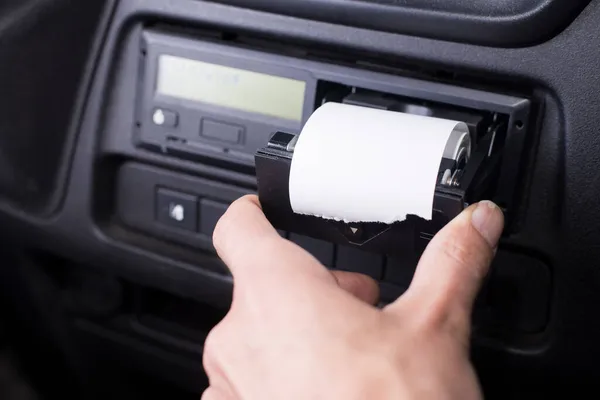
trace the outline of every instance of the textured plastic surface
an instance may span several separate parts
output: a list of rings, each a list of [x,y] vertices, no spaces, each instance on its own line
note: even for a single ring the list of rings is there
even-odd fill
[[[173,2],[121,0],[112,21],[87,99],[69,179],[63,182],[68,189],[60,212],[50,221],[14,211],[0,204],[0,225],[7,237],[33,248],[50,251],[75,261],[95,265],[105,271],[129,277],[139,283],[220,305],[230,301],[231,280],[200,267],[205,258],[199,252],[188,258],[184,249],[151,239],[135,232],[119,230],[104,214],[112,205],[111,178],[115,159],[132,158],[167,169],[229,182],[236,181],[252,188],[252,179],[248,176],[182,160],[175,160],[135,148],[130,135],[134,121],[135,82],[127,78],[137,74],[140,28],[133,22],[163,18],[176,24],[194,27],[218,27],[229,32],[244,33],[287,43],[285,50],[302,43],[309,47],[350,61],[359,59],[362,65],[419,66],[424,74],[440,71],[439,78],[464,80],[476,85],[530,93],[546,105],[539,124],[539,135],[530,138],[526,146],[530,158],[520,167],[526,183],[522,189],[520,206],[522,217],[520,234],[504,241],[502,247],[543,259],[552,272],[552,297],[547,328],[518,346],[506,346],[501,343],[477,343],[473,348],[474,358],[487,398],[521,398],[535,388],[535,399],[545,394],[555,395],[557,390],[596,386],[600,328],[598,321],[600,240],[600,176],[597,172],[600,159],[600,109],[599,41],[600,2],[592,2],[570,26],[553,39],[541,45],[523,49],[498,49],[364,30],[191,0]],[[387,298],[401,290],[384,284]],[[124,341],[119,350],[132,347],[134,341]],[[168,364],[160,372],[168,374]],[[100,151],[108,157],[98,159]]]
[[[90,51],[93,47],[95,31],[105,0],[74,2],[67,0],[11,0],[2,2],[0,6],[0,136],[0,197],[5,201],[9,201],[16,208],[38,213],[50,212],[57,204],[63,188],[66,163],[72,150],[74,133],[80,112],[81,102],[78,95]]]
[[[507,115],[509,124],[507,135],[513,145],[511,152],[521,154],[523,132],[527,132],[530,104],[528,100],[514,96],[506,96],[498,93],[414,79],[310,60],[255,48],[232,47],[224,43],[215,43],[208,40],[200,41],[188,36],[158,29],[150,29],[143,32],[143,53],[139,60],[141,72],[130,78],[139,83],[137,105],[136,140],[161,152],[165,148],[177,157],[187,157],[206,163],[232,163],[254,166],[254,152],[265,145],[272,133],[280,130],[297,134],[322,100],[336,90],[345,90],[349,93],[352,87],[364,91],[376,91],[419,104],[423,102],[436,110],[436,117],[461,120],[462,116],[451,113],[457,109],[439,109],[440,104],[464,107],[481,113],[494,112]],[[292,123],[251,113],[161,95],[155,90],[160,54],[191,59],[299,80],[306,82],[303,122]],[[238,126],[243,132],[240,143],[228,143],[199,135],[199,129],[208,118]],[[508,186],[512,186],[516,176],[516,165],[512,158],[504,162],[502,178],[506,195],[501,201],[509,204],[512,193]],[[157,125],[152,121],[154,112],[157,108],[172,110],[179,115],[179,125],[175,127]],[[514,128],[518,120],[523,124],[519,129]],[[227,133],[219,130],[219,137]],[[451,115],[443,115],[444,110]],[[326,89],[333,86],[338,89]]]
[[[203,179],[186,176],[157,168],[135,163],[128,163],[119,169],[115,189],[116,200],[115,213],[121,222],[132,228],[137,229],[162,239],[195,247],[208,251],[212,251],[212,232],[208,232],[208,226],[214,225],[219,216],[214,214],[219,212],[213,207],[206,207],[206,204],[213,204],[217,201],[222,204],[229,204],[236,199],[251,192],[237,187]],[[156,191],[158,187],[159,192],[182,193],[184,198],[194,198],[190,201],[189,208],[193,208],[192,216],[195,220],[183,225],[179,223],[166,224],[157,217]]]
[[[364,251],[344,246],[338,246],[336,256],[336,269],[361,273],[372,277],[377,280],[383,280],[383,274],[384,258],[376,254],[369,253]]]
[[[565,381],[589,381],[597,362],[590,349],[598,349],[595,338],[600,334],[600,326],[595,323],[600,291],[595,288],[596,260],[600,258],[600,237],[595,227],[600,225],[600,214],[594,206],[600,196],[596,166],[600,144],[595,128],[600,122],[600,115],[591,99],[598,99],[600,84],[596,70],[600,57],[595,44],[600,5],[590,5],[578,21],[554,40],[539,47],[502,50],[361,30],[194,1],[181,1],[165,7],[162,1],[149,0],[143,3],[125,3],[115,22],[132,15],[160,16],[198,26],[218,26],[229,32],[254,32],[258,35],[291,43],[308,43],[310,48],[330,52],[350,60],[358,58],[365,64],[420,65],[432,69],[459,71],[458,78],[480,85],[533,93],[545,106],[539,137],[532,136],[526,145],[530,158],[521,168],[526,184],[521,196],[522,234],[504,242],[504,246],[513,246],[544,257],[552,268],[554,279],[552,306],[547,329],[516,348],[494,343],[476,347],[478,368],[493,365],[496,373],[483,381],[485,387],[493,387],[499,375],[506,374],[511,377],[495,394],[500,397],[513,389],[521,391],[524,385],[549,384],[549,380],[537,381],[536,376],[560,373]],[[103,251],[104,256],[120,260],[119,271],[137,273],[139,279],[216,301],[228,297],[219,294],[225,289],[219,280],[174,259],[136,257],[125,247],[109,245]],[[101,104],[112,104],[110,118],[104,125],[103,151],[129,156],[171,168],[198,174],[219,174],[201,165],[162,158],[135,150],[129,138],[121,133],[131,131],[134,87],[124,78],[111,81],[98,79],[97,90],[109,84],[113,89],[110,97],[96,96],[96,110],[101,109]],[[91,166],[83,150],[72,187],[87,186]],[[83,149],[92,149],[97,114],[89,114],[84,136],[91,135]],[[137,63],[135,52],[139,44],[133,30],[130,44],[124,43],[122,49]],[[69,205],[90,203],[74,193]],[[136,68],[121,65],[121,72],[135,74]],[[108,72],[112,57],[106,57],[104,74]]]
[[[147,30],[143,35],[145,53],[142,57],[140,67],[144,69],[139,78],[140,108],[138,116],[138,140],[145,143],[154,143],[162,147],[178,146],[181,152],[187,152],[195,155],[200,159],[218,158],[231,163],[253,166],[253,153],[266,142],[272,132],[279,130],[299,132],[303,122],[310,116],[314,102],[317,80],[307,71],[295,67],[290,59],[249,51],[232,51],[228,48],[209,43],[198,46],[196,42],[184,36],[169,35],[153,30]],[[207,103],[160,94],[156,89],[159,72],[159,59],[165,54],[174,57],[260,73],[305,82],[306,94],[303,103],[303,112],[302,121],[293,121]],[[153,112],[157,107],[173,110],[179,114],[179,126],[173,128],[155,124],[152,120]],[[227,91],[226,86],[222,86],[222,90]]]
[[[221,2],[299,17],[331,22],[345,25],[447,40],[497,46],[517,46],[535,43],[549,38],[567,25],[590,0],[507,0],[503,1],[487,0],[468,1],[460,0],[289,0],[282,1],[264,0],[212,0]]]
[[[334,257],[334,245],[330,243],[320,240],[309,237],[299,235],[295,234],[291,234],[289,240],[297,244],[308,251],[324,265],[328,267],[333,267]]]
[[[497,255],[492,267],[484,303],[487,307],[485,315],[481,316],[480,323],[490,326],[497,330],[515,330],[525,333],[537,333],[543,331],[548,321],[552,284],[551,273],[548,266],[535,258],[520,254],[501,251]]]

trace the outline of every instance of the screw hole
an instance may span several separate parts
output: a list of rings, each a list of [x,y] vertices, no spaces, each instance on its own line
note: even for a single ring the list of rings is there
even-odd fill
[[[524,125],[523,121],[519,120],[517,122],[516,120],[515,127],[520,130],[524,128]]]
[[[138,121],[137,120],[135,124],[136,128],[140,128],[141,126],[141,122]]]
[[[147,54],[147,53],[146,49],[142,49],[141,51],[141,55],[145,57]]]

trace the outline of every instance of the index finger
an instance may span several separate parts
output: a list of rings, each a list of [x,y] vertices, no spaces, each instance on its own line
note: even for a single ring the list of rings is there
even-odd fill
[[[246,196],[233,203],[217,225],[213,241],[219,255],[229,268],[237,282],[247,287],[246,281],[258,290],[278,286],[288,293],[292,291],[309,292],[327,287],[341,289],[370,304],[375,303],[379,296],[378,284],[368,276],[359,274],[339,271],[331,272],[309,253],[297,245],[282,238],[267,220],[256,196]]]
[[[271,277],[295,275],[299,273],[314,275],[335,281],[327,269],[306,251],[282,238],[269,222],[264,215],[257,197],[252,195],[243,197],[232,204],[216,226],[213,236],[213,242],[218,254],[228,267],[235,278],[240,279],[250,278],[255,280],[264,275]]]

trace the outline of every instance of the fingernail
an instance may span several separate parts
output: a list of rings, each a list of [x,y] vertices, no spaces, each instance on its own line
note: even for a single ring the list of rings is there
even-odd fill
[[[473,226],[483,237],[493,249],[497,247],[500,238],[504,227],[504,219],[503,214],[499,207],[490,201],[483,201],[478,204],[471,217],[471,222]]]

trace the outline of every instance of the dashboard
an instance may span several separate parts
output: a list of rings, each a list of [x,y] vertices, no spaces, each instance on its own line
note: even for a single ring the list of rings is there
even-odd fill
[[[201,345],[211,327],[223,317],[231,301],[232,279],[216,255],[211,240],[216,222],[235,198],[259,191],[254,155],[276,130],[298,133],[314,110],[327,101],[427,115],[461,117],[476,142],[495,128],[501,140],[500,163],[492,190],[486,193],[506,210],[508,223],[489,281],[480,296],[474,315],[473,358],[488,398],[507,398],[596,385],[600,330],[596,305],[600,303],[600,206],[600,135],[599,30],[600,2],[548,0],[502,2],[310,0],[299,1],[93,0],[85,7],[60,0],[28,1],[0,6],[0,114],[0,234],[15,247],[7,251],[26,265],[2,270],[3,281],[30,294],[24,302],[42,316],[50,302],[61,310],[60,315],[27,323],[52,331],[63,353],[80,353],[118,363],[196,393],[202,389]],[[281,229],[281,235],[309,250],[326,266],[365,273],[380,281],[383,303],[393,301],[408,288],[418,257],[365,252],[290,229]],[[40,282],[50,290],[35,294]],[[423,246],[423,234],[414,245]]]

